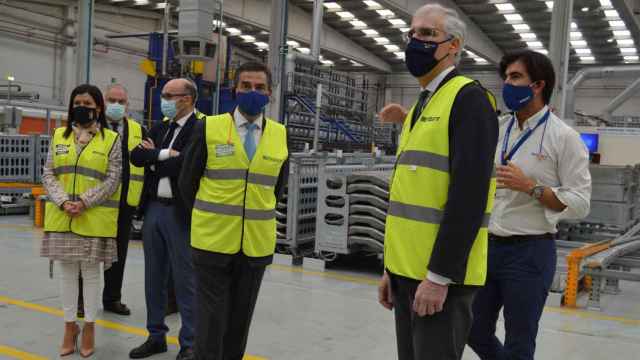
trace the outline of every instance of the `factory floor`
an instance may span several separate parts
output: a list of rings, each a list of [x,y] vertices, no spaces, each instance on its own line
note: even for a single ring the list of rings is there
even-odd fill
[[[393,315],[377,304],[377,276],[373,270],[361,271],[346,265],[326,270],[291,266],[285,257],[279,257],[277,262],[267,270],[261,290],[250,334],[246,359],[296,360],[349,359],[385,360],[396,359]],[[42,233],[27,216],[0,216],[0,359],[55,359],[61,339],[63,323],[57,280],[48,279],[48,261],[37,256],[38,243]],[[604,296],[602,312],[563,309],[553,304],[558,302],[558,296],[551,296],[541,322],[536,359],[587,360],[594,359],[638,359],[640,352],[640,284],[622,282],[622,294]],[[129,350],[145,341],[145,317],[143,252],[139,242],[131,242],[126,270],[123,301],[132,309],[132,316],[126,317],[100,312],[97,327],[95,359],[127,359]],[[174,359],[178,351],[175,337],[179,324],[178,315],[168,316],[171,338],[168,353],[154,356],[150,359]],[[467,360],[478,359],[468,348],[463,358]],[[69,359],[80,358],[76,354]]]

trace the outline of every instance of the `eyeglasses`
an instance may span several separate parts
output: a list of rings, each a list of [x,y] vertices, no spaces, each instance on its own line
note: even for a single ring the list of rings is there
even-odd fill
[[[191,94],[181,93],[176,94],[166,93],[162,93],[161,96],[161,98],[166,100],[170,100],[176,97],[185,96],[187,96]]]
[[[411,39],[415,37],[420,40],[431,39],[438,37],[441,34],[446,34],[446,32],[438,29],[425,27],[423,28],[410,29],[404,36],[404,39],[407,43],[411,41]]]

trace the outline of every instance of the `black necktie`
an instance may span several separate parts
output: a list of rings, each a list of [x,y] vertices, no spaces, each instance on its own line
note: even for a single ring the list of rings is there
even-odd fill
[[[430,90],[423,90],[420,95],[415,107],[414,110],[412,118],[411,127],[413,127],[418,118],[419,118],[426,103],[426,101],[430,94]]]
[[[117,132],[118,130],[119,123],[117,122],[112,122],[111,125],[113,131]]]
[[[178,127],[179,126],[177,122],[173,121],[170,122],[169,128],[163,140],[162,145],[162,149],[168,148],[172,140],[175,133],[175,131]]]

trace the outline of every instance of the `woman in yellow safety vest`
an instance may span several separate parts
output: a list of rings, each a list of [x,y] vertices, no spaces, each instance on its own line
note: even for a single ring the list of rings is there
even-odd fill
[[[83,291],[85,314],[79,353],[83,357],[90,357],[94,351],[94,327],[98,304],[101,262],[107,270],[117,259],[116,237],[118,212],[119,188],[122,163],[121,143],[116,132],[109,130],[105,119],[103,96],[98,88],[92,85],[80,85],[73,90],[70,99],[67,126],[55,129],[41,179],[49,197],[45,209],[45,232],[41,246],[40,255],[58,263],[61,270],[61,296],[64,313],[65,329],[60,355],[66,356],[76,352],[80,328],[77,324],[77,303],[79,288],[78,279],[80,272],[84,281]]]

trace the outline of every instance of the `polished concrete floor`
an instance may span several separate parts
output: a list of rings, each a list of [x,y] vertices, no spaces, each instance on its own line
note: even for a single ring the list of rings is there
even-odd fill
[[[376,301],[377,275],[371,271],[365,272],[342,268],[322,271],[311,267],[291,267],[285,257],[268,269],[261,291],[249,339],[247,359],[293,360],[350,359],[384,360],[395,359],[395,338],[392,314],[382,309]],[[56,359],[63,324],[58,295],[58,282],[48,278],[48,260],[36,256],[41,230],[32,228],[30,219],[25,216],[0,216],[0,359]],[[594,359],[638,359],[640,352],[640,284],[622,283],[622,294],[603,298],[603,312],[563,309],[554,305],[558,297],[551,297],[544,314],[538,340],[537,359],[589,360]],[[95,359],[126,359],[129,350],[145,340],[145,309],[143,275],[143,254],[139,243],[131,242],[127,265],[123,300],[134,312],[128,317],[99,313]],[[178,349],[172,337],[169,353],[155,356],[150,359],[174,359]],[[178,316],[167,318],[174,337],[179,325]],[[468,348],[464,356],[465,360],[478,359]]]

